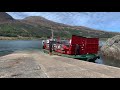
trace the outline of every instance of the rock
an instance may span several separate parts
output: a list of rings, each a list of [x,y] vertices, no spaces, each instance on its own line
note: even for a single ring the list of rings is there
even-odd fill
[[[101,54],[105,56],[108,56],[113,58],[118,59],[120,60],[120,35],[116,35],[118,36],[114,36],[114,37],[107,40],[105,44],[105,46],[104,44],[101,48]]]

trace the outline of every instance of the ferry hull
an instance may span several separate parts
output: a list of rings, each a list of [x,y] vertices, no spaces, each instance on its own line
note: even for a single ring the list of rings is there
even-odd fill
[[[97,54],[88,54],[82,55],[78,55],[74,56],[76,55],[71,55],[63,54],[53,51],[52,54],[54,55],[58,55],[59,56],[71,58],[81,60],[92,62],[96,62],[94,61],[100,58]],[[49,50],[43,49],[43,52],[49,54]]]

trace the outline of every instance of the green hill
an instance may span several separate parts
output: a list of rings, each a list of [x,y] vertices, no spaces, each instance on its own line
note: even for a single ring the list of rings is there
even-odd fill
[[[4,24],[1,20],[0,27],[0,36],[9,37],[26,37],[41,38],[45,38],[49,36],[51,36],[51,30],[55,31],[54,32],[54,36],[57,37],[59,36],[63,38],[70,38],[74,33],[74,35],[78,35],[88,37],[94,37],[105,38],[109,38],[114,36],[120,33],[107,32],[98,30],[96,30],[89,28],[81,26],[71,26],[55,22],[45,19],[46,18],[36,16],[28,17],[22,20],[16,20],[12,18],[11,19],[9,15],[9,19],[7,18],[6,17],[6,13],[5,15]],[[2,18],[4,18],[4,14],[2,12]],[[1,17],[1,12],[0,15]]]

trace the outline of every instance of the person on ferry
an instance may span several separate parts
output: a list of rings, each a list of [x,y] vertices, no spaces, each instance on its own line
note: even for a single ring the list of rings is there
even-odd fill
[[[76,44],[75,49],[75,56],[80,54],[80,45]]]
[[[52,41],[49,41],[49,54],[52,55],[52,50],[53,48]]]
[[[49,54],[52,55],[52,51],[53,47],[52,42],[52,38],[50,38],[47,40],[47,44],[49,44]]]

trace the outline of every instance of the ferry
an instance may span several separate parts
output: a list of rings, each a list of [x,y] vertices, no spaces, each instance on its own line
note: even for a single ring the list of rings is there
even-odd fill
[[[89,38],[76,35],[72,35],[71,39],[69,40],[60,40],[60,37],[59,39],[55,39],[51,38],[51,39],[44,40],[43,45],[43,52],[46,53],[50,53],[50,51],[53,55],[57,55],[70,58],[82,60],[92,62],[94,62],[101,57],[98,55],[99,45],[99,38]],[[51,47],[50,45],[51,43]]]

